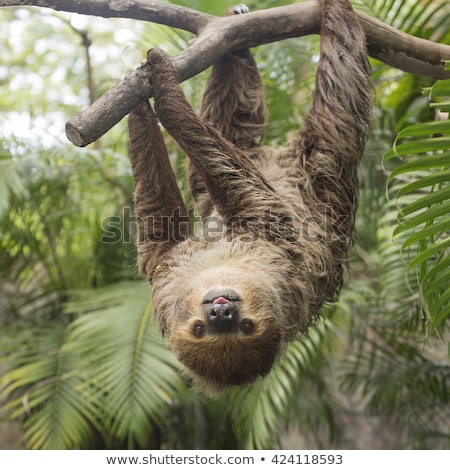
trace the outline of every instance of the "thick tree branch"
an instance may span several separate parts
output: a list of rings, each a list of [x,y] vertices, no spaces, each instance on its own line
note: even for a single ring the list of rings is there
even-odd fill
[[[317,2],[307,2],[257,11],[252,13],[221,18],[176,5],[142,0],[0,0],[0,6],[22,6],[31,5],[97,16],[131,18],[163,24],[189,31],[197,35],[197,40],[185,51],[173,58],[180,80],[185,80],[203,71],[227,51],[269,43],[292,37],[297,37],[320,32],[320,14]],[[417,38],[395,29],[365,14],[358,13],[366,34],[369,55],[390,65],[410,73],[448,79],[450,73],[443,70],[442,59],[450,60],[450,46]],[[148,69],[144,64],[113,87],[93,104],[67,123],[66,130],[69,139],[78,146],[84,146],[96,140],[123,118],[142,97],[150,97],[152,92],[148,82]]]
[[[27,6],[35,6],[49,8],[58,11],[63,11],[108,18],[116,17],[119,18],[127,18],[163,24],[195,33],[210,20],[215,17],[189,8],[173,4],[163,3],[159,1],[143,0],[0,0],[0,7]]]

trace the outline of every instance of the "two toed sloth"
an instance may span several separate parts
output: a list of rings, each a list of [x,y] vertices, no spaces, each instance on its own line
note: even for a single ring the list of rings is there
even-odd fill
[[[130,114],[129,121],[131,163],[135,181],[135,205],[138,222],[138,264],[153,286],[154,314],[169,345],[191,376],[202,386],[214,392],[236,385],[244,385],[268,374],[287,342],[306,330],[317,317],[324,302],[337,300],[352,238],[358,197],[358,167],[369,130],[372,105],[372,87],[363,31],[348,0],[322,0],[321,51],[312,106],[303,129],[293,136],[286,148],[276,149],[261,145],[265,128],[265,106],[262,80],[252,55],[246,50],[229,53],[214,65],[205,88],[200,118],[195,114],[182,92],[172,63],[160,50],[152,49],[148,54],[157,118],[188,156],[188,179],[191,192],[202,218],[207,222],[211,216],[222,220],[221,235],[213,240],[190,236],[187,214],[156,118],[148,102],[142,100]],[[299,229],[307,219],[308,236],[303,236]],[[233,13],[245,12],[240,5]]]

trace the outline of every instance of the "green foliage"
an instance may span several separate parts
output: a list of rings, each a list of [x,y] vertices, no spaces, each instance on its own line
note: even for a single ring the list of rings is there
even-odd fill
[[[66,347],[77,352],[86,362],[85,369],[89,371],[89,376],[83,387],[90,389],[90,396],[96,397],[101,403],[97,408],[101,415],[100,420],[105,438],[127,443],[129,449],[136,445],[144,449],[154,426],[160,426],[173,401],[184,389],[184,384],[176,372],[176,362],[173,357],[164,347],[151,317],[150,291],[147,284],[139,282],[117,284],[99,291],[79,292],[77,296],[67,308],[67,312],[92,311],[73,321],[69,328],[69,337]],[[81,370],[84,364],[79,364]]]
[[[449,254],[450,240],[450,119],[420,124],[408,127],[398,134],[397,140],[392,150],[386,153],[384,159],[386,164],[391,158],[401,158],[401,163],[390,174],[389,181],[399,182],[400,186],[396,191],[399,223],[392,234],[398,238],[409,270],[413,270],[420,293],[421,305],[427,319],[427,327],[428,331],[442,330],[450,318],[450,258]],[[436,83],[430,90],[431,106],[447,110],[450,105],[450,80]]]
[[[448,40],[450,33],[448,29],[448,22],[450,18],[450,10],[447,2],[441,2],[433,0],[353,0],[352,2],[357,9],[364,11],[380,20],[389,24],[396,28],[418,37],[438,41],[441,39],[444,44]]]
[[[108,172],[123,168],[124,160],[122,156],[105,152],[101,157],[96,151],[76,152],[72,146],[56,147],[52,151],[22,143],[22,152],[5,150],[4,157],[0,162],[5,171],[0,179],[0,191],[8,205],[0,215],[0,256],[2,260],[0,271],[25,283],[36,277],[35,265],[39,265],[45,277],[48,289],[59,291],[103,284],[122,278],[124,272],[128,272],[134,250],[131,237],[125,224],[121,228],[121,239],[113,243],[102,243],[102,236],[106,234],[108,216],[115,214],[119,217],[119,207],[127,204],[131,191],[131,178],[109,177]]]
[[[3,376],[0,382],[1,395],[10,397],[2,409],[7,419],[15,419],[27,416],[24,429],[24,436],[30,449],[53,449],[76,448],[83,444],[87,445],[92,439],[91,417],[95,416],[95,403],[82,399],[85,395],[78,390],[84,376],[74,373],[75,356],[62,347],[65,336],[63,329],[59,328],[52,331],[34,331],[33,337],[22,336],[22,345],[15,343],[22,347],[14,353],[1,358],[7,360],[11,371]]]
[[[175,360],[164,348],[152,320],[148,286],[142,283],[121,283],[102,290],[79,291],[73,301],[66,306],[66,314],[78,315],[68,327],[43,331],[33,337],[23,336],[20,347],[3,359],[11,369],[0,381],[0,396],[9,397],[3,411],[9,419],[30,416],[24,423],[24,437],[29,448],[58,449],[86,448],[93,444],[93,431],[97,431],[108,448],[116,442],[126,443],[131,448],[137,445],[144,448],[152,434],[152,427],[160,424],[177,395],[181,396],[185,386],[175,371]],[[79,317],[80,312],[89,312]]]
[[[384,163],[389,169],[389,199],[384,205],[377,232],[379,258],[377,262],[379,295],[373,309],[356,319],[352,329],[353,347],[355,351],[344,364],[342,389],[345,394],[360,394],[366,400],[368,413],[386,417],[392,427],[406,431],[404,437],[406,446],[414,448],[448,448],[450,437],[448,432],[450,367],[442,339],[448,330],[449,307],[448,294],[450,279],[448,265],[448,231],[450,226],[448,196],[449,174],[448,167],[449,119],[441,122],[432,122],[410,126],[400,133],[392,149],[385,153]],[[439,82],[437,89],[442,90],[449,86]]]

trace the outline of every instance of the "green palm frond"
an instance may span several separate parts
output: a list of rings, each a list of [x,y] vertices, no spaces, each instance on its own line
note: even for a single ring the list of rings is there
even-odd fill
[[[12,196],[20,197],[20,196],[25,190],[25,186],[23,180],[23,174],[24,172],[23,163],[12,158],[9,150],[2,148],[2,143],[0,140],[0,220],[9,208],[10,201]]]
[[[29,449],[75,449],[89,445],[94,427],[97,408],[94,397],[89,397],[79,391],[79,386],[88,378],[82,368],[77,368],[77,358],[64,348],[67,337],[63,329],[55,328],[51,331],[47,331],[36,334],[31,338],[25,337],[21,348],[11,355],[4,357],[2,361],[7,365],[9,370],[0,380],[0,402],[5,402],[0,411],[9,419],[25,419],[23,437]]]
[[[375,327],[366,332],[363,349],[356,355],[349,358],[345,375],[342,383],[344,392],[351,395],[363,396],[367,405],[366,409],[370,414],[382,416],[405,433],[405,440],[411,448],[447,448],[450,441],[450,435],[448,431],[450,393],[450,365],[446,362],[428,358],[418,350],[416,342],[398,335],[394,329]]]
[[[448,28],[444,27],[450,22],[450,10],[446,0],[380,0],[353,0],[352,2],[356,8],[361,10],[376,18],[412,35],[428,39],[433,38],[434,41],[444,40],[448,33]]]
[[[92,377],[83,386],[103,397],[101,410],[103,414],[102,420],[105,431],[121,442],[126,442],[131,449],[135,442],[143,448],[152,432],[152,426],[159,425],[176,397],[184,391],[184,384],[176,372],[178,364],[174,357],[163,345],[152,318],[151,311],[150,292],[147,283],[135,282],[114,285],[104,289],[100,295],[96,290],[93,297],[74,304],[72,308],[91,308],[92,299],[97,306],[103,304],[101,309],[79,318],[70,325],[70,347],[76,349],[83,357],[90,358],[88,366]]]
[[[450,370],[442,340],[429,334],[433,331],[444,332],[448,324],[449,312],[448,292],[450,287],[449,255],[447,242],[450,228],[449,185],[449,152],[450,120],[410,126],[400,133],[393,148],[384,155],[384,166],[391,169],[388,192],[389,196],[378,224],[379,278],[379,297],[366,316],[357,319],[354,331],[354,350],[345,362],[341,385],[345,395],[359,396],[365,401],[367,411],[387,419],[403,430],[405,445],[412,447],[440,448],[448,446],[448,415]],[[429,339],[424,349],[424,340]],[[443,90],[442,81],[438,89]]]
[[[401,250],[401,242],[394,239],[394,231],[397,224],[398,208],[395,200],[389,200],[384,207],[384,214],[380,218],[377,233],[379,256],[379,277],[378,281],[380,290],[379,306],[380,314],[374,314],[370,319],[371,324],[389,328],[394,331],[410,334],[423,330],[423,319],[420,313],[420,302],[419,289],[415,272],[408,269]],[[395,192],[396,187],[391,188]]]
[[[389,181],[396,181],[400,186],[397,191],[398,217],[399,221],[393,233],[401,241],[402,251],[409,269],[413,271],[417,280],[423,308],[428,318],[430,331],[444,327],[450,315],[450,175],[450,119],[439,122],[433,122],[411,126],[401,131],[393,148],[386,153],[384,159],[385,163],[396,157],[401,158],[401,164],[392,171]],[[444,108],[450,104],[450,80],[438,82],[439,94],[447,94],[448,100],[440,100],[439,105]],[[432,100],[436,99],[432,88],[430,94]]]
[[[67,312],[73,315],[83,313],[64,329],[42,335],[40,349],[36,347],[35,340],[23,340],[28,349],[22,349],[3,360],[9,369],[0,382],[0,396],[5,402],[2,411],[11,419],[27,417],[24,423],[26,445],[31,448],[56,449],[85,448],[91,445],[93,429],[97,429],[106,442],[118,441],[133,449],[136,445],[144,448],[153,431],[153,427],[160,425],[175,399],[184,392],[184,384],[176,372],[177,360],[164,348],[152,322],[148,284],[140,282],[128,282],[93,291],[78,292],[78,299],[67,305]]]

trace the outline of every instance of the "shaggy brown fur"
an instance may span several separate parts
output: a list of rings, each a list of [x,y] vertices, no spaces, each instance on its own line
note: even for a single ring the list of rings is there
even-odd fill
[[[181,146],[189,158],[189,183],[203,219],[202,234],[194,237],[189,231],[186,212],[158,125],[148,102],[142,102],[132,112],[129,119],[131,159],[135,182],[135,200],[139,226],[138,247],[140,268],[152,283],[155,316],[170,347],[199,384],[212,391],[220,391],[229,386],[247,384],[268,373],[286,343],[308,328],[325,302],[337,299],[352,237],[358,194],[357,170],[370,124],[372,88],[363,32],[348,0],[324,0],[321,34],[321,53],[312,105],[304,130],[296,135],[288,147],[279,149],[260,146],[265,126],[265,109],[262,80],[249,50],[228,54],[214,66],[205,90],[201,118],[197,117],[185,98],[170,60],[159,50],[149,50],[148,61],[154,72],[151,79],[157,115],[162,124]]]

